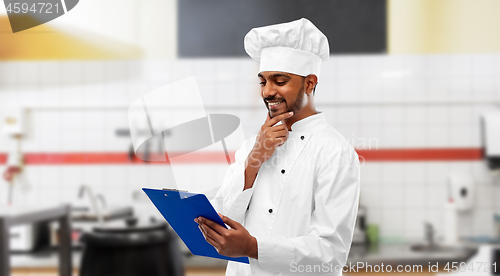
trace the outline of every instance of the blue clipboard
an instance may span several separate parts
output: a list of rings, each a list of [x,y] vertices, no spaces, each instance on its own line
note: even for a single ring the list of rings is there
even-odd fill
[[[200,216],[204,217],[218,223],[227,229],[226,226],[204,194],[197,194],[180,191],[170,190],[162,190],[143,188],[143,190],[170,225],[190,250],[193,255],[197,255],[239,262],[245,263],[249,263],[248,257],[239,257],[237,258],[220,255],[214,247],[206,241],[197,224],[194,219]]]

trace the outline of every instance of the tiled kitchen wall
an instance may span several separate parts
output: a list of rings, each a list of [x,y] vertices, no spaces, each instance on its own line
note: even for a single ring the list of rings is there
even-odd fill
[[[238,59],[209,59],[150,61],[136,61],[0,62],[0,116],[10,107],[24,106],[30,110],[27,114],[28,132],[22,146],[24,152],[38,153],[69,152],[128,152],[131,143],[128,137],[116,137],[115,130],[127,128],[127,106],[141,95],[155,88],[185,77],[196,76],[207,112],[229,113],[239,116],[246,136],[254,134],[265,120],[265,108],[260,97],[257,77],[258,65],[248,58]],[[482,112],[500,108],[500,54],[473,55],[423,55],[401,56],[375,55],[333,56],[324,64],[315,98],[317,109],[324,112],[328,121],[356,147],[375,150],[381,148],[481,148],[479,117]],[[392,238],[423,239],[424,220],[433,223],[439,236],[442,232],[443,206],[446,200],[446,179],[448,174],[456,172],[473,174],[477,190],[474,210],[462,213],[460,232],[463,236],[494,234],[493,212],[500,213],[500,185],[495,185],[482,161],[426,162],[410,161],[406,162],[367,162],[362,166],[361,191],[361,204],[367,207],[369,223],[379,224],[382,236]],[[109,204],[120,205],[135,205],[140,214],[156,214],[148,201],[133,200],[132,193],[143,187],[168,187],[175,177],[167,165],[34,165],[25,167],[28,191],[15,186],[15,204],[48,204],[59,202],[85,203],[77,198],[78,188],[81,184],[88,184],[98,193],[105,195]],[[222,164],[186,164],[186,170],[199,178],[214,173],[223,173],[226,166]],[[0,153],[8,153],[14,146],[12,139],[0,133]],[[0,179],[0,205],[6,202],[7,184]]]

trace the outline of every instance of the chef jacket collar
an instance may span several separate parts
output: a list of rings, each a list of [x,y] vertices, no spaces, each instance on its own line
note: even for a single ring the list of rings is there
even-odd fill
[[[300,120],[296,122],[291,125],[291,131],[304,132],[310,132],[314,126],[324,121],[325,121],[324,115],[322,112],[318,112],[318,113],[307,117]]]

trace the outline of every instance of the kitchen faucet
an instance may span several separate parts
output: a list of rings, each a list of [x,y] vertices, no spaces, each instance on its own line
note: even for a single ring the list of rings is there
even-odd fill
[[[435,231],[432,224],[428,222],[425,222],[425,238],[427,242],[429,247],[433,247],[435,246],[434,239],[434,235]]]
[[[92,190],[88,185],[84,184],[80,186],[79,193],[79,198],[83,198],[83,197],[86,191],[93,210],[95,212],[98,219],[99,224],[103,225],[103,217],[98,206],[96,201],[96,197],[94,195]],[[101,195],[101,200],[103,200],[102,197]]]
[[[98,201],[99,199],[101,203],[101,205],[105,210],[106,208],[106,201],[103,195],[102,194],[99,194],[95,195],[95,197]]]

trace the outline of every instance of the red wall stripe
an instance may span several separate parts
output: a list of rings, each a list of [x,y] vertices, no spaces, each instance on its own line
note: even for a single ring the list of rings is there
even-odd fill
[[[363,158],[367,161],[466,161],[481,160],[483,157],[482,148],[426,148],[421,148],[419,149],[389,149],[367,150],[356,150],[361,159]]]
[[[482,159],[482,148],[421,148],[419,149],[389,149],[367,150],[357,150],[360,159],[368,162],[399,161],[474,161]],[[45,165],[108,164],[143,164],[147,163],[160,164],[169,164],[168,161],[162,161],[146,162],[134,157],[131,161],[127,153],[115,153],[111,152],[105,153],[98,153],[83,152],[79,153],[25,153],[25,163],[28,165]],[[198,163],[202,164],[215,163],[227,163],[226,159],[221,157],[221,152],[198,152],[176,158],[176,162],[185,163]],[[0,164],[5,164],[7,160],[7,154],[4,153],[0,155]],[[230,152],[231,160],[234,160],[234,152]]]
[[[130,160],[128,153],[114,153],[110,152],[108,153],[29,153],[25,154],[25,163],[28,165],[39,165],[48,164],[61,165],[84,164],[142,164],[146,163],[159,164],[169,164],[169,161],[148,161],[148,162],[141,160],[136,157]],[[199,153],[194,153],[188,154],[189,158],[176,158],[176,163],[228,163],[225,159],[221,161],[221,153],[217,152],[201,152]],[[234,152],[230,153],[234,156]]]

